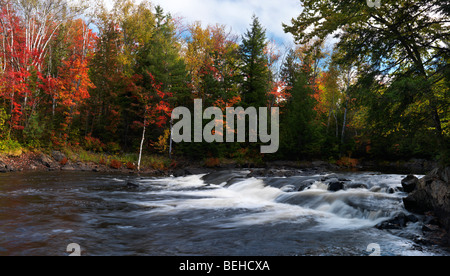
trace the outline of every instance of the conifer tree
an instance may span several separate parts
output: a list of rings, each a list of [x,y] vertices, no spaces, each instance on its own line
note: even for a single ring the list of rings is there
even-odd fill
[[[251,106],[258,107],[266,106],[267,102],[267,98],[266,94],[270,89],[270,74],[267,57],[265,51],[267,46],[266,33],[265,29],[261,25],[257,17],[253,15],[253,20],[251,27],[244,36],[240,47],[240,51],[242,62],[242,94],[243,106],[246,107]]]

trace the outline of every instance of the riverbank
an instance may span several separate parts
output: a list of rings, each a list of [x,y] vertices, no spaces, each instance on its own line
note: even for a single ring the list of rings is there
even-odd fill
[[[254,171],[255,176],[291,176],[297,169],[306,172],[343,171],[347,170],[362,171],[376,171],[390,173],[425,175],[438,166],[437,162],[420,159],[393,161],[386,161],[362,160],[347,158],[342,158],[338,161],[328,162],[319,160],[309,161],[272,161],[255,163],[250,160],[239,160],[212,158],[208,158],[204,160],[191,160],[184,158],[170,158],[154,155],[144,157],[139,173],[156,176],[181,176],[224,169],[234,169],[247,168]],[[11,156],[0,154],[0,173],[27,171],[85,171],[131,173],[138,173],[136,162],[137,157],[132,154],[114,155],[101,154],[84,151],[60,151],[55,150],[47,152],[33,151],[24,152],[19,155]]]

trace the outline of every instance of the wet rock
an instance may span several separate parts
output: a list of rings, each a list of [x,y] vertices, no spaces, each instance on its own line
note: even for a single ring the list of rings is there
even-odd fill
[[[337,182],[330,182],[328,185],[328,191],[336,192],[344,189],[344,183],[339,181],[335,181]]]
[[[424,223],[424,224],[428,224],[440,226],[438,225],[440,224],[438,218],[431,213],[432,212],[428,212],[425,214]]]
[[[427,175],[418,181],[416,189],[405,198],[403,200],[406,209],[411,212],[424,213],[428,211],[432,211],[446,230],[450,230],[450,182],[449,184],[450,176],[450,167],[440,168],[435,169]]]
[[[174,171],[173,174],[174,177],[182,177],[190,174],[189,173],[187,170],[183,169],[178,169]]]
[[[368,185],[363,183],[348,183],[345,185],[346,189],[369,189]]]
[[[419,181],[419,180],[416,176],[412,175],[408,175],[405,179],[403,179],[401,183],[403,188],[404,192],[409,193],[413,192],[415,189]]]
[[[131,181],[127,181],[126,186],[128,188],[138,188],[141,186],[135,182]]]
[[[381,230],[390,229],[401,229],[407,226],[408,223],[415,223],[419,221],[419,220],[416,216],[412,215],[407,215],[403,213],[399,214],[393,218],[386,221],[380,223],[375,226],[378,229],[383,229]]]
[[[206,175],[202,177],[202,180],[207,184],[219,185],[224,183],[228,183],[231,180],[235,178],[241,178],[246,176],[246,174],[238,172],[228,171],[217,171]]]
[[[308,179],[306,180],[305,180],[296,185],[297,187],[298,185],[298,189],[296,189],[300,192],[308,189],[317,181],[314,179]]]
[[[331,174],[329,175],[323,176],[321,179],[322,182],[327,181],[334,180],[339,181],[338,178],[339,177],[335,174]]]
[[[438,225],[428,224],[424,224],[422,227],[422,231],[427,232],[438,232],[442,230]]]

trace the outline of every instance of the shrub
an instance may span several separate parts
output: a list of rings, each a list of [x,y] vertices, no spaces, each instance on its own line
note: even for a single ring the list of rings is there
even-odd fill
[[[155,170],[160,170],[162,171],[166,169],[166,167],[164,163],[162,162],[152,162],[151,165]]]
[[[335,163],[338,164],[336,165],[343,166],[353,168],[354,168],[358,165],[359,161],[358,159],[354,159],[349,157],[343,157]]]
[[[111,159],[110,166],[111,168],[116,169],[120,169],[122,167],[122,163],[119,161],[115,159],[113,159],[112,161]]]
[[[119,144],[112,142],[108,142],[106,146],[107,151],[111,153],[115,154],[119,152],[120,152],[121,149]]]
[[[68,159],[65,157],[60,161],[60,165],[64,166],[68,163]]]
[[[220,164],[220,159],[218,158],[207,158],[205,161],[205,166],[209,168],[218,167]]]
[[[130,162],[129,161],[126,165],[127,169],[131,170],[135,170],[136,169],[136,165],[134,163]]]
[[[23,151],[21,144],[18,142],[17,141],[8,139],[9,140],[0,141],[0,152],[2,152],[9,156],[12,156],[17,157],[22,155]]]
[[[96,152],[103,152],[103,150],[105,147],[105,145],[97,138],[92,137],[90,136],[86,136],[85,139],[85,146],[86,150],[90,150]]]

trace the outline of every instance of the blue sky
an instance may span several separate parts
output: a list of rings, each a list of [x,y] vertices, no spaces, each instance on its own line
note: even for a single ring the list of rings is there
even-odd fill
[[[294,42],[290,34],[285,34],[282,27],[282,23],[290,24],[292,18],[298,16],[301,11],[301,7],[300,0],[150,0],[151,3],[161,5],[165,11],[170,13],[175,16],[180,16],[184,18],[187,23],[198,21],[202,22],[204,27],[218,23],[231,27],[233,33],[243,35],[250,26],[252,15],[258,16],[262,24],[267,29],[267,38],[276,40],[279,43],[289,44]],[[112,0],[104,0],[107,2]],[[141,0],[134,0],[138,2]]]

